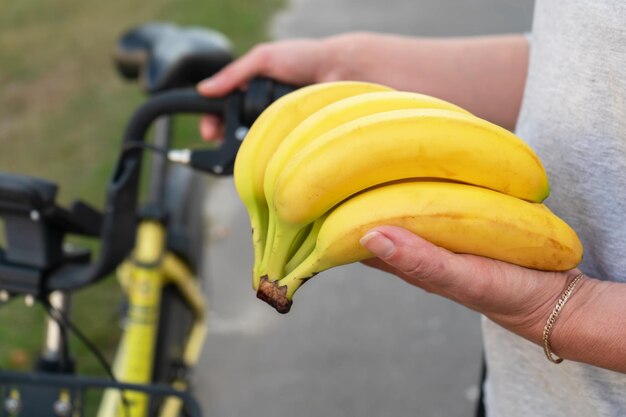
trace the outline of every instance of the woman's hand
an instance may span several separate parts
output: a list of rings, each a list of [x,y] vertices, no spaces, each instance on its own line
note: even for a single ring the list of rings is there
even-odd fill
[[[557,300],[570,279],[576,275],[578,271],[564,273],[536,271],[479,256],[455,254],[443,248],[436,246],[404,229],[390,226],[383,226],[368,232],[362,240],[362,244],[369,250],[378,256],[378,259],[366,261],[367,264],[395,274],[409,283],[425,290],[453,300],[483,314],[508,329],[534,342],[540,342],[543,327]]]
[[[286,40],[259,45],[208,79],[198,84],[198,92],[209,97],[222,96],[236,88],[242,87],[255,76],[266,76],[288,84],[303,85],[327,81],[348,80],[379,83],[401,90],[423,93],[447,100],[463,107],[478,116],[510,129],[515,126],[525,83],[528,58],[528,44],[524,35],[502,35],[460,38],[419,38],[362,32],[355,32],[318,39]],[[221,123],[216,117],[208,116],[201,119],[200,128],[202,136],[208,140],[218,138],[221,132]]]
[[[432,293],[448,298],[482,314],[503,327],[541,346],[543,329],[558,300],[570,282],[581,271],[547,272],[528,269],[503,262],[473,255],[456,254],[430,243],[407,230],[391,226],[381,226],[371,230],[362,238],[361,243],[378,257],[363,262],[368,265],[394,274],[411,284]],[[560,314],[550,336],[550,343],[555,355],[626,373],[626,306],[626,284],[601,281],[584,276]]]
[[[258,76],[263,76],[275,79],[287,84],[298,85],[306,85],[314,83],[339,79],[339,75],[333,73],[333,48],[326,40],[302,40],[290,40],[258,45],[246,54],[223,69],[212,77],[201,82],[197,87],[199,92],[206,96],[222,96],[239,87],[243,87],[251,79]],[[206,140],[216,139],[221,133],[221,124],[218,117],[206,114],[200,121],[200,130],[202,137]]]

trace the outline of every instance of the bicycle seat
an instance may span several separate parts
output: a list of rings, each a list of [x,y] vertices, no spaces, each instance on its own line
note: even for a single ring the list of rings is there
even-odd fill
[[[179,27],[175,25],[166,23],[150,23],[133,28],[125,33],[119,40],[114,56],[115,62],[118,70],[124,78],[131,80],[138,79],[145,90],[151,93],[173,88],[190,87],[219,70],[233,59],[232,49],[229,40],[221,33],[206,28],[194,27]]]
[[[42,179],[21,175],[4,173],[0,173],[0,211],[5,210],[31,211],[32,210],[42,211],[53,206],[58,188],[56,184]]]

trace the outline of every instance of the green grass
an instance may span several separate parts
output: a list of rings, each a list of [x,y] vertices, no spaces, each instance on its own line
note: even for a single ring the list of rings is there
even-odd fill
[[[101,208],[105,189],[112,169],[125,123],[132,111],[144,98],[138,87],[120,80],[113,69],[111,53],[120,34],[130,27],[150,21],[160,20],[186,25],[206,26],[221,31],[231,39],[238,55],[265,38],[267,24],[273,12],[282,6],[283,0],[162,0],[140,1],[108,0],[20,0],[0,2],[0,171],[22,173],[46,178],[60,184],[59,202],[66,204],[77,197]],[[31,366],[41,342],[42,331],[42,313],[38,307],[28,308],[18,299],[0,308],[0,367],[25,369]],[[122,296],[113,277],[75,294],[73,309],[77,324],[110,357],[119,333],[117,326],[118,304]],[[102,374],[101,368],[81,344],[73,340],[73,350],[79,361],[81,372]],[[195,122],[187,122],[184,132],[195,140]],[[0,245],[3,245],[2,226],[0,221]]]

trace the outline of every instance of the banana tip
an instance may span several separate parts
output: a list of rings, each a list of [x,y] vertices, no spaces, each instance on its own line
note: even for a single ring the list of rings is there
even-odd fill
[[[287,298],[287,286],[279,286],[277,281],[270,281],[266,275],[261,277],[260,283],[257,292],[257,298],[261,299],[276,309],[280,314],[285,314],[289,312],[293,301]]]

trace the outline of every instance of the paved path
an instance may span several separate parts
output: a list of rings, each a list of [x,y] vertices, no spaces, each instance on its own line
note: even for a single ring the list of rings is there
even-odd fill
[[[529,0],[289,0],[289,6],[283,12],[278,14],[274,22],[272,34],[277,38],[304,36],[318,37],[353,30],[370,30],[413,35],[436,36],[477,35],[492,33],[506,33],[526,31],[530,28],[533,1]]]
[[[478,316],[450,302],[415,289],[395,278],[359,265],[336,268],[310,280],[297,295],[292,312],[282,317],[256,298],[250,287],[252,253],[247,215],[238,200],[230,179],[214,181],[207,210],[211,224],[207,266],[212,308],[211,332],[205,348],[198,389],[207,416],[304,417],[369,417],[392,416],[458,417],[471,415],[476,394],[481,352]],[[526,0],[445,0],[432,1],[402,0],[293,0],[288,8],[277,16],[272,32],[276,38],[325,35],[349,30],[362,29],[421,35],[461,35],[528,30],[533,4]]]

